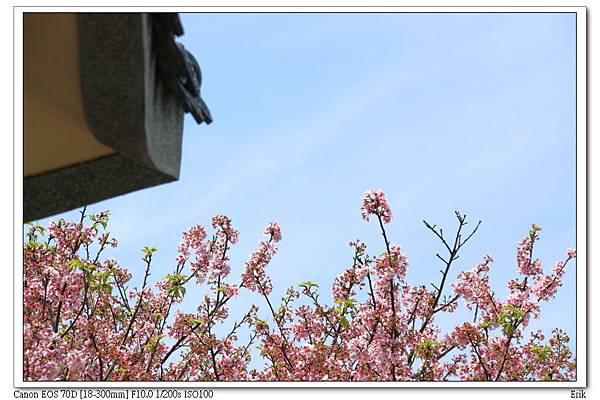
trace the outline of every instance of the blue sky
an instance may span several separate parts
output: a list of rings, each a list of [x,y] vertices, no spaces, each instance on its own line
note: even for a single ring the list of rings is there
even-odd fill
[[[348,241],[360,238],[368,244],[372,254],[380,254],[384,247],[376,224],[360,220],[360,195],[369,188],[383,188],[387,194],[396,218],[388,228],[390,239],[401,246],[409,258],[408,283],[417,284],[439,283],[439,268],[435,253],[444,250],[422,223],[423,218],[449,232],[455,227],[454,210],[465,212],[473,224],[482,219],[480,231],[466,247],[450,277],[477,264],[486,252],[495,258],[490,274],[493,287],[503,300],[507,294],[506,281],[516,275],[515,248],[533,223],[544,227],[536,251],[547,271],[575,241],[575,14],[185,14],[183,43],[196,55],[203,71],[203,95],[216,121],[211,126],[197,126],[186,116],[180,181],[91,205],[90,211],[111,210],[111,230],[120,241],[112,255],[136,274],[144,274],[139,249],[146,245],[157,245],[153,278],[158,278],[172,269],[181,232],[199,221],[207,227],[215,211],[229,215],[241,232],[239,244],[231,250],[233,282],[238,282],[245,260],[255,248],[265,224],[278,220],[284,233],[279,253],[268,268],[274,283],[273,299],[278,299],[287,287],[309,279],[320,284],[323,298],[330,299],[330,283],[353,260]],[[542,309],[542,320],[534,323],[548,332],[557,325],[575,338],[575,264],[571,265],[557,298]],[[246,293],[232,305],[231,317],[241,316],[251,301],[265,307],[262,299]],[[75,220],[76,211],[62,216]]]

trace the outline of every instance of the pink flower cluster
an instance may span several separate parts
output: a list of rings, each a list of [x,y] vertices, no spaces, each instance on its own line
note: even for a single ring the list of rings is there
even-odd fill
[[[534,242],[539,239],[537,233],[542,229],[536,225],[532,225],[532,229],[528,237],[524,238],[519,245],[517,251],[517,260],[518,272],[523,275],[539,275],[542,271],[541,261],[538,259],[533,260],[532,257]]]
[[[183,233],[173,272],[152,285],[149,280],[154,248],[145,248],[142,260],[145,272],[132,288],[132,274],[112,258],[101,259],[106,249],[118,243],[101,229],[107,226],[108,212],[91,216],[92,226],[64,222],[51,223],[47,234],[41,226],[31,226],[24,245],[23,375],[27,381],[451,381],[575,381],[578,366],[569,346],[570,338],[558,328],[547,339],[541,331],[526,331],[530,319],[541,317],[541,302],[551,300],[561,287],[567,264],[576,257],[575,249],[567,249],[566,259],[558,261],[545,276],[541,261],[532,257],[540,228],[535,226],[517,248],[517,278],[508,280],[508,293],[495,293],[490,286],[491,256],[487,255],[473,269],[458,272],[454,270],[463,239],[458,228],[453,249],[433,225],[425,225],[435,232],[448,250],[447,256],[437,255],[442,264],[440,280],[427,285],[407,283],[408,260],[400,247],[388,241],[384,226],[393,218],[383,190],[365,192],[361,207],[364,220],[376,214],[386,250],[378,256],[368,255],[366,245],[358,240],[349,243],[354,253],[349,267],[336,277],[331,287],[332,305],[321,298],[319,285],[308,280],[286,290],[280,302],[274,302],[272,283],[266,269],[277,252],[275,245],[282,239],[279,225],[271,221],[263,232],[267,237],[250,256],[237,283],[230,278],[230,248],[238,242],[239,234],[227,216],[218,214],[211,219],[211,235],[199,223]],[[229,302],[242,295],[244,290],[260,294],[263,308],[250,304],[243,315],[230,315]],[[460,304],[472,313],[466,321],[458,318],[445,329]],[[182,312],[177,306],[185,300],[195,301],[193,312]],[[265,365],[257,368],[253,361],[253,348],[257,348]],[[437,317],[443,312],[446,323],[440,324]],[[456,213],[461,227],[465,224],[464,217]]]
[[[346,299],[357,293],[354,290],[355,287],[362,287],[366,278],[369,273],[369,266],[362,266],[354,265],[348,268],[336,278],[332,286],[332,294],[334,300]]]
[[[272,290],[272,285],[270,277],[266,273],[266,267],[277,252],[277,248],[268,241],[260,241],[257,251],[251,254],[245,266],[245,271],[242,277],[242,285],[249,290],[258,293],[264,292],[268,295]],[[281,238],[281,232],[278,224],[274,223],[270,223],[264,230],[264,234],[269,236],[273,241],[278,242]]]
[[[390,244],[390,253],[384,253],[375,259],[375,273],[380,277],[384,279],[398,279],[399,281],[403,281],[408,266],[408,262],[405,254],[401,251],[400,247],[394,244]]]
[[[203,226],[199,224],[197,224],[182,234],[182,238],[178,248],[177,264],[182,267],[189,259],[192,251],[194,255],[194,259],[191,263],[191,270],[198,274],[198,280],[202,282],[208,271],[209,255],[207,251],[207,245],[205,241],[206,236],[206,232]]]
[[[216,236],[224,241],[226,240],[230,244],[236,244],[238,241],[239,234],[238,230],[232,227],[231,223],[231,219],[227,216],[218,213],[212,217],[211,224],[214,229],[221,228],[216,231]]]
[[[472,269],[468,271],[462,271],[458,274],[456,282],[452,284],[455,293],[465,300],[465,306],[470,310],[476,306],[492,315],[499,307],[499,303],[492,298],[492,291],[489,282],[489,278],[487,274],[490,270],[489,266],[493,260],[490,255],[485,255],[482,263],[478,264]]]
[[[263,233],[268,237],[272,239],[274,242],[278,242],[282,240],[281,231],[279,224],[276,222],[272,222],[268,224]]]
[[[380,189],[373,189],[364,193],[361,200],[362,204],[361,210],[363,219],[369,222],[369,215],[375,215],[382,219],[382,221],[386,224],[391,222],[393,216],[384,192]]]

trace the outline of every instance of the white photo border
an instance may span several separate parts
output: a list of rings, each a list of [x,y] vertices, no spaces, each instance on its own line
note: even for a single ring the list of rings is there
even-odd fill
[[[555,6],[341,6],[226,6],[179,7],[147,6],[38,7],[17,6],[13,8],[14,81],[13,92],[14,179],[13,261],[13,384],[15,388],[101,388],[105,389],[128,388],[188,388],[201,386],[207,388],[415,388],[587,388],[588,351],[587,340],[587,285],[588,279],[587,256],[587,106],[587,7]],[[70,382],[29,382],[23,380],[22,358],[23,354],[23,259],[22,248],[23,226],[23,76],[23,14],[33,12],[126,12],[239,13],[313,13],[415,13],[511,13],[576,13],[576,241],[577,257],[576,280],[576,338],[577,380],[573,382]]]

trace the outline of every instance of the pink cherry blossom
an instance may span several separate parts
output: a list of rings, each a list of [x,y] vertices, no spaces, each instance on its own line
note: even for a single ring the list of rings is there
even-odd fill
[[[361,210],[363,219],[367,221],[369,220],[369,215],[375,215],[382,219],[385,224],[390,223],[392,219],[392,212],[389,206],[384,192],[380,189],[373,189],[364,193],[361,200],[362,204]]]
[[[533,256],[540,228],[534,225],[517,247],[515,274],[501,290],[493,290],[490,281],[494,273],[492,257],[486,253],[478,264],[462,271],[456,261],[465,239],[457,230],[454,249],[435,226],[427,224],[449,251],[445,254],[436,254],[442,273],[431,282],[416,282],[410,278],[407,257],[399,246],[390,242],[384,225],[390,223],[393,215],[382,190],[370,190],[362,196],[362,216],[367,222],[371,214],[378,218],[376,228],[384,239],[370,248],[384,248],[383,253],[368,254],[366,244],[358,240],[349,243],[352,250],[345,266],[333,280],[330,293],[308,279],[278,295],[267,270],[278,251],[275,245],[282,240],[279,224],[271,221],[262,233],[266,236],[242,266],[241,276],[232,276],[233,248],[240,238],[229,217],[217,213],[211,220],[209,233],[200,223],[183,232],[171,274],[151,280],[156,247],[145,247],[139,265],[123,266],[108,253],[119,243],[106,231],[109,212],[98,213],[76,223],[60,220],[49,224],[48,230],[32,224],[24,240],[23,321],[23,376],[29,381],[444,381],[574,381],[577,376],[577,361],[571,352],[569,335],[557,327],[548,335],[528,327],[532,320],[542,317],[542,305],[556,296],[570,265],[576,258],[576,249],[568,248],[565,259],[557,261],[545,272],[541,261]],[[247,310],[239,315],[228,308],[233,301],[245,302]],[[468,320],[456,316],[458,308],[469,311]],[[312,261],[308,250],[299,266]],[[465,225],[464,216],[456,213],[461,228]],[[140,272],[135,280],[131,271]]]
[[[265,229],[263,233],[268,237],[272,238],[274,242],[278,242],[282,240],[280,225],[276,222],[271,222]]]

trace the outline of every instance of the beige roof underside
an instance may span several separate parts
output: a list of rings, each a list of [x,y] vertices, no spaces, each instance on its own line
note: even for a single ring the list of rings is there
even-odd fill
[[[29,176],[59,169],[112,154],[114,150],[98,142],[88,128],[85,121],[80,88],[76,14],[63,14],[29,13],[24,15],[24,175]]]

